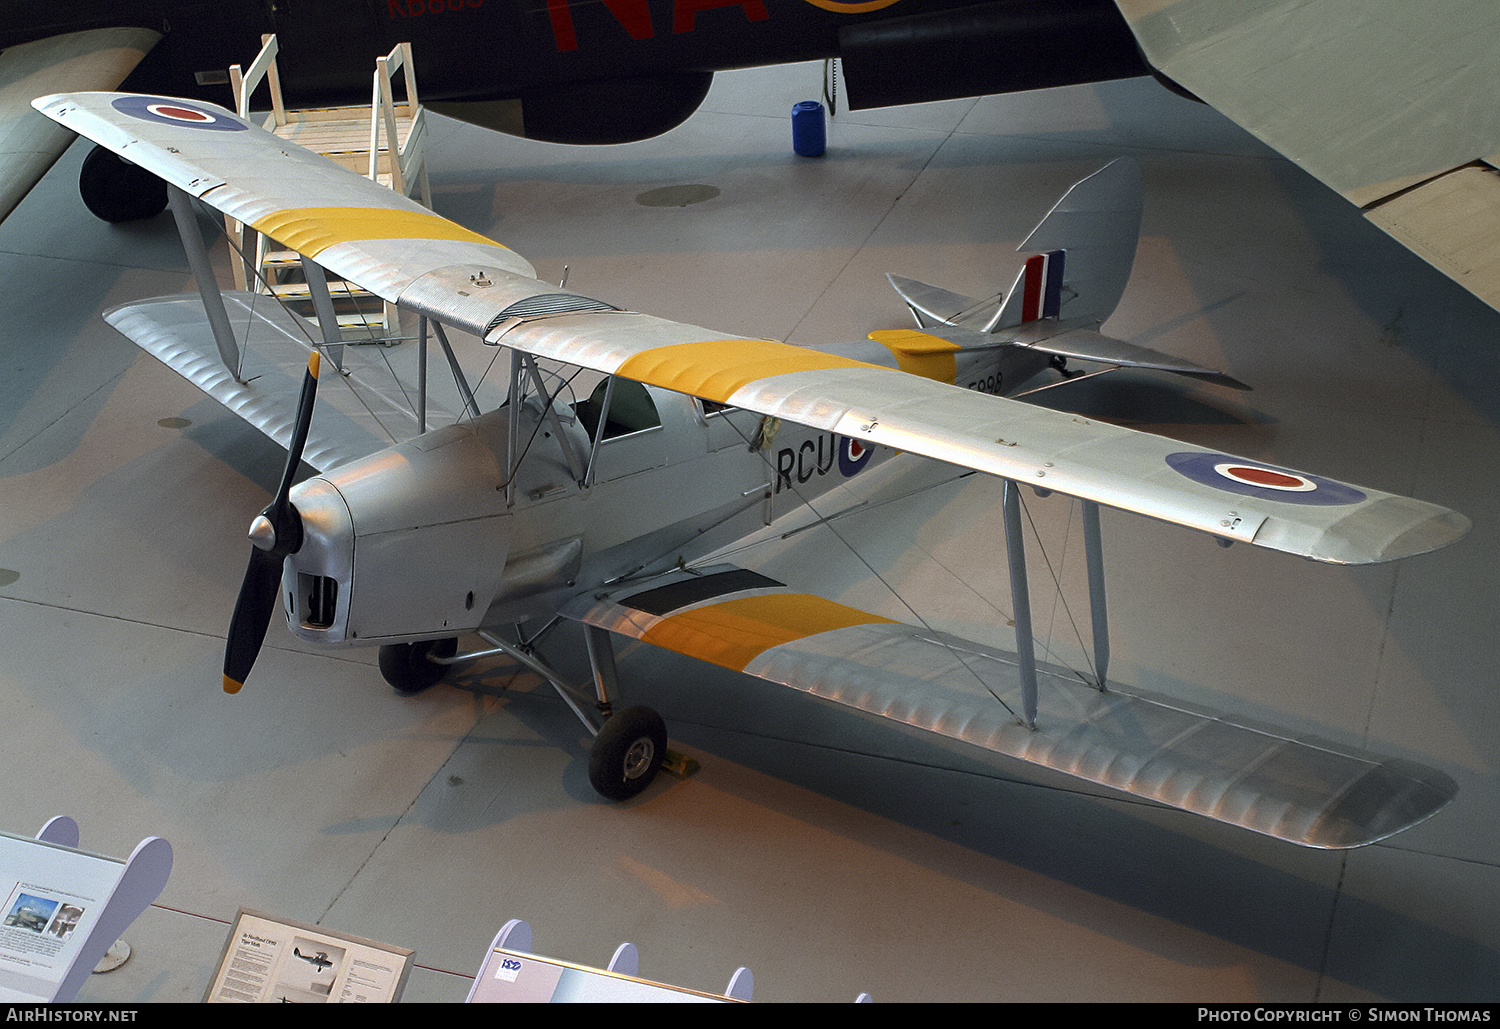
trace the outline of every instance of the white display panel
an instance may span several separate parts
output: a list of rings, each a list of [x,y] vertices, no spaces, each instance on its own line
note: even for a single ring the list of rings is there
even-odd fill
[[[0,832],[0,889],[4,890],[0,921],[0,1001],[44,1001],[53,999],[86,942],[102,910],[126,870],[123,861]]]
[[[494,948],[481,970],[469,1000],[478,1003],[735,1003],[734,998],[700,992],[518,951]]]

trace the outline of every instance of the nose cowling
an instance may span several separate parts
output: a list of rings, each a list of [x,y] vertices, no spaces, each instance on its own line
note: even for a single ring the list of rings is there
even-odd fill
[[[304,526],[301,547],[286,561],[282,580],[290,628],[301,638],[326,643],[392,643],[456,635],[479,628],[493,598],[500,592],[510,533],[510,516],[492,446],[468,424],[439,430],[306,481],[292,492]]]

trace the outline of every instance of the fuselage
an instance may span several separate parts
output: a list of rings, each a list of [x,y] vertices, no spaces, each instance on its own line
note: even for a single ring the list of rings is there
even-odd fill
[[[291,495],[304,523],[304,544],[286,563],[283,581],[289,627],[304,639],[334,644],[385,644],[442,637],[549,616],[563,599],[581,589],[666,570],[729,544],[893,455],[839,435],[712,404],[681,394],[616,378],[604,427],[598,426],[605,382],[584,400],[554,401],[550,414],[533,395],[514,417],[508,404],[471,420],[435,430],[304,482]],[[1047,356],[1023,347],[999,346],[954,352],[931,370],[946,381],[985,392],[1009,392],[1047,366]],[[870,339],[838,348],[849,356],[897,367],[906,357]]]

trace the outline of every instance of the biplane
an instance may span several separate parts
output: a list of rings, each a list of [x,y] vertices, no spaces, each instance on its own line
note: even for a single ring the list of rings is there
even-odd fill
[[[296,637],[332,646],[380,646],[380,671],[399,692],[427,689],[457,663],[500,652],[549,681],[591,732],[590,782],[603,797],[627,800],[652,782],[668,749],[665,722],[650,708],[620,705],[613,637],[631,638],[1102,786],[1310,847],[1346,848],[1381,840],[1432,815],[1456,794],[1452,779],[1430,768],[1110,685],[1100,507],[1119,508],[1213,537],[1334,564],[1397,560],[1445,546],[1465,535],[1468,519],[1436,505],[1158,437],[1002,396],[1070,356],[1212,378],[1219,374],[1101,334],[1129,278],[1140,223],[1141,175],[1130,161],[1115,162],[1071,188],[1024,243],[1028,256],[1010,292],[983,303],[907,279],[893,279],[918,325],[819,348],[729,335],[636,312],[540,280],[517,253],[211,105],[168,97],[96,93],[39,98],[41,112],[166,181],[199,294],[143,300],[106,312],[115,327],[289,451],[272,503],[250,525],[250,561],[228,632],[223,684],[232,693],[248,678],[278,605]],[[898,452],[998,477],[1017,633],[1014,653],[871,614],[722,560],[723,548]],[[1032,640],[1019,493],[1025,489],[1074,497],[1082,512],[1096,673],[1080,676],[1038,663]],[[269,289],[223,291],[215,279],[194,200],[286,247],[311,313],[293,312]],[[337,307],[357,287],[410,333],[397,345],[351,346]],[[559,621],[581,626],[593,682],[568,682],[535,645]],[[476,636],[486,645],[460,654],[458,639]],[[294,486],[302,461],[318,473]]]

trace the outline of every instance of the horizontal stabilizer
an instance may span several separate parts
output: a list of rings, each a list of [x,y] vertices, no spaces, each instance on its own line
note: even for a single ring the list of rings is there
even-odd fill
[[[1226,373],[1198,365],[1193,362],[1083,328],[1055,332],[1056,326],[1029,325],[1014,334],[1013,342],[1062,357],[1126,367],[1162,371],[1219,383],[1236,389],[1249,390],[1250,386]],[[1044,335],[1049,330],[1056,334]]]
[[[792,591],[773,579],[743,569],[715,566],[699,573],[679,572],[602,595],[591,592],[563,610],[568,617],[853,708],[1121,792],[1311,848],[1340,849],[1367,845],[1411,827],[1436,812],[1457,794],[1453,780],[1435,769],[1267,727],[1242,724],[1227,716],[1134,692],[1100,691],[1066,670],[1042,667],[1036,730],[1020,725],[1021,686],[1015,655]]]
[[[992,318],[999,307],[998,299],[982,301],[916,280],[888,273],[887,279],[912,312],[920,329],[938,325],[959,325],[969,323],[983,323]]]

